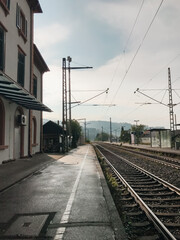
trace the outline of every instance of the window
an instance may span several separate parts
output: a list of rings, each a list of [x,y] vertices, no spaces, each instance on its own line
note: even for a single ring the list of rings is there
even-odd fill
[[[0,146],[4,145],[4,141],[5,133],[4,135],[5,131],[5,114],[4,105],[1,99],[0,100]]]
[[[27,41],[27,21],[23,12],[17,3],[16,16],[16,25],[19,31],[19,34],[23,37],[24,41]]]
[[[37,78],[34,74],[33,79],[33,94],[37,99]]]
[[[6,15],[9,13],[10,7],[10,0],[0,0],[0,4],[2,7]]]
[[[0,26],[0,70],[3,71],[4,69],[4,41],[5,33],[4,29]]]
[[[18,70],[17,77],[17,81],[23,88],[24,86],[24,82],[25,66],[25,57],[24,53],[22,53],[19,49],[18,54]]]

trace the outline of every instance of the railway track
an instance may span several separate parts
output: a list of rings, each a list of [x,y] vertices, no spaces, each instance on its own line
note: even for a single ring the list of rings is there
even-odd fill
[[[164,156],[159,156],[156,154],[152,154],[148,152],[144,152],[144,151],[140,149],[136,150],[134,150],[128,147],[122,146],[121,147],[117,145],[112,145],[111,144],[112,148],[117,148],[117,149],[121,148],[120,149],[129,153],[132,153],[137,155],[138,156],[144,156],[151,160],[152,161],[157,162],[159,163],[167,166],[170,167],[180,170],[180,160],[175,158],[172,158]]]
[[[101,154],[113,173],[112,173],[118,184],[118,188],[120,192],[119,200],[118,202],[125,218],[125,222],[126,228],[130,227],[130,236],[138,235],[129,239],[180,239],[180,189],[172,185],[137,166],[126,159],[118,155],[111,150],[107,149],[107,147],[96,145]]]

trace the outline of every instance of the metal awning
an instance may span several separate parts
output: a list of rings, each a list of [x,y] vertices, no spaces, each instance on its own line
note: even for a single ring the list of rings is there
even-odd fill
[[[22,106],[28,109],[43,111],[52,112],[52,110],[37,100],[36,98],[23,88],[14,81],[7,76],[1,73],[0,74],[0,95],[16,103],[17,104]]]

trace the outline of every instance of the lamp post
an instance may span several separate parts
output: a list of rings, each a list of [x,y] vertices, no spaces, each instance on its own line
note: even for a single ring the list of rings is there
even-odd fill
[[[139,120],[134,120],[135,123],[136,121],[136,125],[137,127],[137,122],[138,124]]]

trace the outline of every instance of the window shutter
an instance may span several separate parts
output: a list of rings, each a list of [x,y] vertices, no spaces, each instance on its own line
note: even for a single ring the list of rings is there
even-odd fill
[[[18,56],[18,72],[17,81],[20,85],[24,87],[24,82],[25,66],[25,56],[21,53],[19,51]]]
[[[10,11],[10,0],[7,0],[7,7]]]
[[[25,18],[25,35],[27,38],[27,20]]]
[[[4,32],[0,27],[0,70],[4,71],[3,70],[4,66]]]
[[[16,24],[17,28],[21,29],[20,28],[20,9],[18,4],[17,2],[16,13]]]
[[[33,94],[37,99],[37,79],[34,75],[33,82]]]

